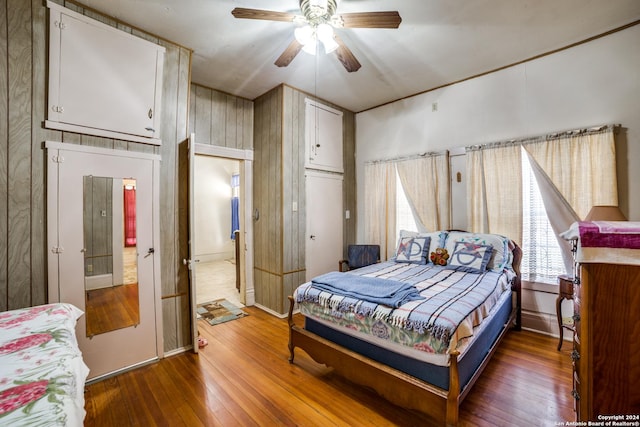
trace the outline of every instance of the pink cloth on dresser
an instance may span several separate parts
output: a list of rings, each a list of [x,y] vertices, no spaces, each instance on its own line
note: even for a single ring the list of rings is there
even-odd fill
[[[640,249],[640,222],[616,221],[592,221],[590,222],[579,222],[579,227],[580,243],[582,247],[594,247]]]

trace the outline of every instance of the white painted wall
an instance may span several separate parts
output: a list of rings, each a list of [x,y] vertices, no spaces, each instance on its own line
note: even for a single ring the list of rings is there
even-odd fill
[[[363,239],[364,209],[364,164],[368,161],[461,147],[603,124],[620,123],[624,129],[617,137],[619,205],[629,220],[640,220],[640,101],[640,25],[630,28],[573,48],[464,82],[399,101],[356,115],[356,163],[358,206],[358,240]],[[556,336],[558,330],[555,314],[556,288],[548,285],[534,284],[523,289],[523,326]],[[563,317],[571,316],[571,303],[564,302]],[[459,215],[454,227],[465,228],[459,220],[466,215]]]
[[[613,34],[536,60],[467,81],[383,106],[356,115],[356,160],[358,204],[358,240],[363,237],[363,164],[368,161],[497,141],[601,124],[616,123],[626,128],[618,138],[618,180],[621,209],[630,220],[640,220],[640,140],[640,25]],[[437,111],[432,111],[432,104],[437,102]]]
[[[239,161],[207,156],[195,156],[195,217],[196,227],[195,246],[196,258],[203,262],[233,258],[235,251],[235,243],[230,239],[231,225],[231,211],[230,206],[231,190],[230,183],[232,174],[239,173]]]

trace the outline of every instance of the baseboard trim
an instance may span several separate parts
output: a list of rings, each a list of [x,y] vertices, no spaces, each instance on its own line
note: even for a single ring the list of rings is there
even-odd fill
[[[522,310],[522,329],[554,337],[559,339],[559,331],[556,316],[544,313]],[[565,331],[563,337],[564,341],[571,341],[573,338],[571,331]]]
[[[279,313],[267,307],[260,305],[262,304],[255,303],[254,306],[276,317],[283,319],[287,317],[289,315],[286,313]]]

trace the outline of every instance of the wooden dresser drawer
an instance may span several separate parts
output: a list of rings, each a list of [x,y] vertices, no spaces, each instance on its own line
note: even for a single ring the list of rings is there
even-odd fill
[[[574,300],[574,304],[573,306],[574,312],[573,317],[574,335],[574,339],[576,335],[577,336],[579,340],[581,333],[581,305],[579,301]]]
[[[573,379],[573,388],[572,392],[573,402],[574,411],[576,412],[577,418],[579,421],[580,419],[580,401],[579,397],[580,383],[580,379],[577,373],[574,372]]]
[[[571,356],[573,364],[573,369],[574,375],[578,378],[580,378],[580,359],[579,361],[580,354],[579,350],[575,348],[575,345],[572,351]]]

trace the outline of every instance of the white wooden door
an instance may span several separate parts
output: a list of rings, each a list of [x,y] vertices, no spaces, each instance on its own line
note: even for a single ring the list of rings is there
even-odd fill
[[[318,172],[306,170],[306,215],[307,219],[306,230],[306,276],[307,280],[324,273],[338,270],[338,261],[343,257],[343,206],[342,202],[343,192],[343,175]]]
[[[49,216],[48,220],[49,272],[49,301],[69,302],[86,312],[79,320],[76,328],[79,345],[86,363],[90,369],[88,379],[92,380],[157,359],[162,351],[161,328],[161,309],[159,291],[160,258],[158,225],[157,182],[159,162],[158,156],[66,144],[48,143],[47,148],[49,174],[48,199]],[[136,180],[136,247],[139,311],[139,323],[134,325],[91,336],[87,335],[85,273],[83,222],[83,179],[88,176],[101,177],[130,178]]]
[[[191,134],[187,141],[182,142],[180,146],[180,156],[185,156],[184,162],[187,166],[187,170],[180,171],[182,179],[187,174],[188,189],[189,201],[188,199],[189,219],[189,232],[188,259],[183,259],[183,263],[188,266],[189,272],[190,299],[192,319],[191,318],[193,350],[196,354],[199,350],[198,341],[197,316],[197,285],[196,264],[200,261],[195,256],[195,243],[196,235],[195,208],[194,204],[195,200],[194,194],[195,172],[195,135]]]

